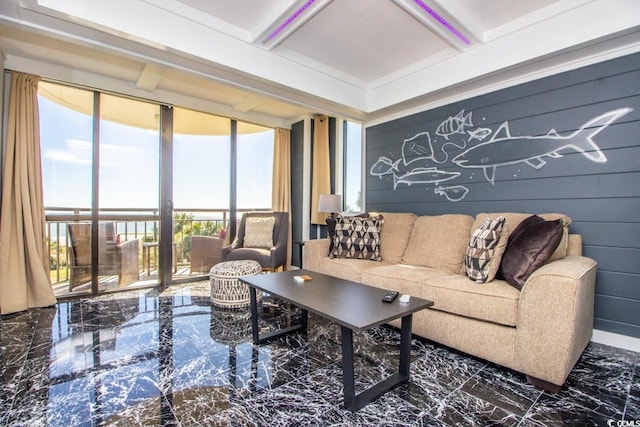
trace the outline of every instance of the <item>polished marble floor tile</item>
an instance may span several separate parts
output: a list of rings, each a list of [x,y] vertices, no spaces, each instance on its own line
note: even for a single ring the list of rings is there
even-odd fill
[[[36,309],[0,318],[0,426],[404,426],[505,425],[510,426],[605,425],[608,420],[638,420],[640,416],[640,356],[636,353],[590,343],[560,393],[553,395],[530,386],[520,374],[414,336],[412,340],[410,383],[399,386],[353,414],[343,408],[342,362],[340,326],[311,314],[307,333],[297,333],[260,346],[252,345],[249,310],[222,310],[211,306],[208,281],[157,289],[106,295],[90,299],[61,302],[52,308]],[[354,334],[355,388],[359,393],[397,370],[400,333],[394,328],[384,326]],[[301,311],[267,295],[261,307],[260,328],[271,330],[297,322]]]

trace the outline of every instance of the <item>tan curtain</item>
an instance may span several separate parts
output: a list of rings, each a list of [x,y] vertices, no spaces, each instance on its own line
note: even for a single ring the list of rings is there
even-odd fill
[[[321,213],[317,212],[318,204],[320,194],[331,194],[330,181],[330,165],[329,142],[329,124],[328,117],[324,116],[317,116],[314,122],[313,155],[313,171],[312,182],[311,205],[311,223],[324,225],[327,217],[327,213]]]
[[[45,221],[43,201],[37,89],[39,77],[31,75],[13,72],[12,77],[8,113],[6,155],[5,159],[1,210],[0,215],[0,313],[5,314],[20,311],[34,307],[42,307],[55,304],[56,300],[50,283],[45,231]]]
[[[274,138],[273,184],[272,187],[272,209],[275,211],[289,212],[289,228],[287,248],[287,259],[286,270],[290,270],[291,264],[292,243],[291,226],[291,189],[290,130],[281,128],[276,128]]]

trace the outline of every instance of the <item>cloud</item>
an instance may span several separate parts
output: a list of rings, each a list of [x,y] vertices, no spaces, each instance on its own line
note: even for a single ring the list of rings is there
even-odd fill
[[[44,151],[43,157],[61,163],[82,164],[92,164],[92,142],[87,140],[73,139],[69,139],[65,141],[66,149],[50,149]],[[143,154],[139,148],[113,144],[100,144],[100,163],[101,167],[115,167],[123,165],[126,161],[130,161],[136,159]]]

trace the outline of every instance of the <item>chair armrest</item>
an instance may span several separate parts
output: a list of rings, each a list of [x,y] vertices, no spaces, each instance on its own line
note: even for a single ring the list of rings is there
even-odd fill
[[[561,386],[591,338],[593,327],[596,268],[597,263],[592,259],[581,256],[568,256],[563,259],[557,260],[544,265],[532,273],[523,286],[519,300],[515,354],[516,360],[516,369],[529,375]]]
[[[118,286],[123,286],[139,280],[139,239],[124,242],[116,246],[120,252],[120,266]]]
[[[225,246],[224,245],[221,249],[221,261],[224,261],[231,251],[232,251],[237,248],[233,246],[233,244]]]
[[[271,265],[275,268],[282,266],[286,266],[287,260],[287,247],[286,242],[284,245],[276,246],[270,248],[270,255]]]
[[[309,240],[304,242],[303,251],[303,268],[313,271],[319,271],[319,260],[328,256],[330,239],[326,238],[321,239]]]

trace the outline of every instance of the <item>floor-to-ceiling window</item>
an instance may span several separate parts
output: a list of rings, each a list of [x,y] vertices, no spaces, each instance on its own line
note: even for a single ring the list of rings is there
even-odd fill
[[[208,271],[201,262],[198,269],[192,269],[192,237],[221,237],[245,211],[271,209],[271,187],[273,171],[273,129],[178,107],[173,108],[135,99],[46,82],[41,82],[40,89],[41,137],[45,201],[53,285],[57,295],[93,293],[164,283],[206,275]],[[167,247],[161,229],[172,239]]]
[[[71,247],[68,238],[67,221],[77,220],[90,221],[92,216],[93,114],[93,92],[85,90],[42,82],[39,85],[39,99],[42,157],[43,193],[46,215],[52,219],[47,222],[48,254],[50,261],[50,278],[57,295],[69,288],[70,275],[72,271],[69,263],[76,260],[69,251]],[[83,255],[86,267],[83,272],[86,277],[91,277],[91,248],[89,245]],[[89,285],[78,289],[77,292],[92,292]]]
[[[117,273],[119,288],[134,282],[150,285],[158,282],[158,231],[160,156],[160,140],[159,129],[160,105],[107,94],[99,94],[100,103],[99,116],[99,178],[98,182],[100,230],[105,230],[105,238],[100,236],[100,244],[106,247],[101,252],[100,272],[101,280]],[[129,271],[125,272],[127,251],[136,252],[136,260],[130,259]],[[116,245],[109,247],[108,241],[111,230],[115,233]],[[124,244],[137,239],[137,245]],[[139,269],[138,275],[133,271],[134,267]],[[143,268],[136,262],[138,258]],[[127,255],[133,258],[133,253]]]
[[[180,267],[174,276],[189,276],[206,274],[212,263],[216,261],[215,254],[207,253],[210,248],[220,246],[210,239],[218,238],[224,241],[224,231],[227,227],[229,218],[230,184],[231,119],[181,108],[174,108],[173,159],[173,244]]]
[[[237,207],[239,211],[254,210],[258,209],[267,210],[271,209],[272,205],[273,148],[274,134],[273,129],[242,122],[238,122],[237,127],[238,131],[237,142]]]
[[[42,81],[39,88],[44,193],[52,284],[57,295],[104,292],[132,285],[152,285],[157,283],[158,275],[140,268],[151,252],[145,245],[152,247],[157,244],[157,227],[159,196],[159,106],[155,104]]]
[[[362,202],[362,132],[361,125],[351,122],[344,121],[344,181],[343,196],[344,210],[350,212],[358,212],[363,209]]]

